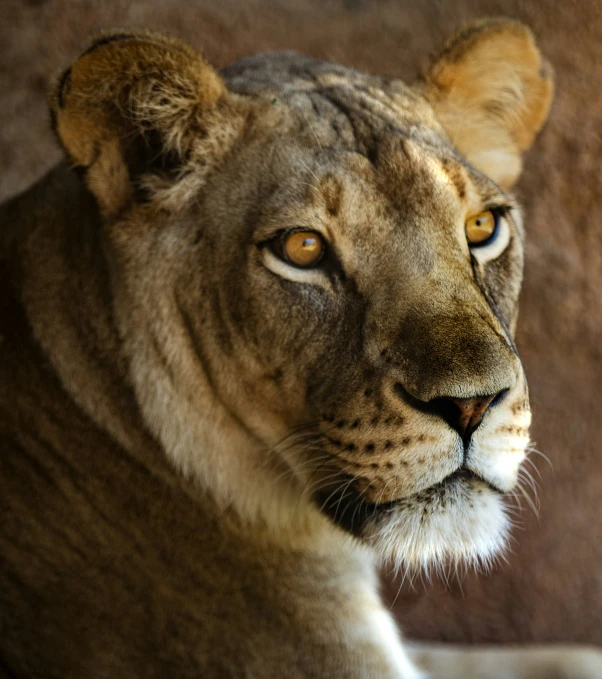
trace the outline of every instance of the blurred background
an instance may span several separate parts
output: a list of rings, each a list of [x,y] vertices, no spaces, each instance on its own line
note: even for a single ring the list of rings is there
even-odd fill
[[[215,66],[222,67],[252,52],[279,49],[294,49],[374,73],[413,80],[426,58],[459,23],[470,18],[497,15],[516,17],[530,26],[556,72],[557,95],[548,125],[528,155],[517,192],[525,207],[528,239],[525,281],[517,339],[530,381],[534,413],[533,440],[551,462],[532,456],[541,474],[539,521],[523,501],[522,524],[507,560],[487,576],[468,573],[462,580],[415,582],[413,588],[384,573],[385,590],[407,636],[445,640],[482,642],[563,641],[602,643],[602,169],[602,3],[598,0],[382,0],[0,0],[0,201],[23,190],[62,158],[50,130],[45,97],[50,79],[88,46],[91,36],[104,28],[146,27],[183,38],[202,51]]]

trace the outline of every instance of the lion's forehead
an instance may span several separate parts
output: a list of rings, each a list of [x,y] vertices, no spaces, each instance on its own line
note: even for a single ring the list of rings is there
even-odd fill
[[[223,69],[221,73],[231,91],[250,95],[281,94],[293,91],[314,91],[330,79],[350,84],[371,83],[375,85],[382,82],[381,78],[362,73],[336,63],[307,56],[291,51],[255,54]]]
[[[269,156],[273,172],[289,194],[291,181],[304,174],[296,201],[288,194],[286,203],[294,209],[307,201],[309,207],[326,196],[329,203],[351,208],[357,219],[371,224],[371,237],[377,225],[437,222],[438,230],[450,220],[460,204],[478,211],[482,202],[494,202],[490,196],[500,192],[493,183],[470,167],[453,146],[438,122],[430,105],[419,91],[395,80],[368,75],[340,65],[290,52],[278,52],[252,56],[226,69],[223,74],[231,91],[249,98],[249,105],[258,104],[259,114],[252,118],[259,134],[249,136],[261,141],[252,147],[252,156]],[[308,183],[323,190],[312,193],[305,188]],[[431,237],[434,230],[427,225]]]
[[[223,73],[230,90],[249,99],[250,106],[259,101],[260,115],[253,117],[254,124],[266,130],[257,135],[249,135],[251,165],[244,165],[247,176],[262,177],[269,164],[271,181],[265,182],[267,199],[261,210],[262,218],[256,226],[255,240],[268,239],[276,228],[303,226],[323,231],[334,248],[344,270],[374,309],[399,305],[416,286],[428,307],[444,297],[446,313],[450,311],[451,297],[455,298],[454,308],[474,307],[476,291],[463,229],[466,217],[482,210],[484,205],[504,201],[499,188],[462,158],[441,129],[428,102],[415,90],[398,81],[367,75],[339,65],[289,52],[258,54],[229,67]],[[502,297],[505,277],[500,275],[489,281]],[[262,171],[248,172],[253,162]],[[510,259],[516,259],[515,248],[511,248]]]
[[[408,87],[400,80],[383,78],[359,72],[341,65],[291,52],[276,52],[255,55],[226,68],[222,73],[231,92],[270,101],[274,106],[284,105],[296,114],[301,127],[307,126],[315,142],[355,150],[370,157],[382,139],[393,134],[406,136],[431,147],[449,149],[449,143],[429,104],[415,89]]]

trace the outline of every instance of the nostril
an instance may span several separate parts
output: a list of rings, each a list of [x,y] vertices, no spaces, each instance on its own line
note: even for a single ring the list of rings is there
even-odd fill
[[[489,405],[489,407],[494,407],[498,405],[501,401],[505,399],[509,392],[509,389],[505,389],[501,391],[493,398],[493,399]]]
[[[480,424],[486,411],[497,399],[498,403],[503,397],[503,391],[498,394],[480,396],[472,398],[450,399],[442,399],[452,405],[452,408],[446,407],[447,415],[446,420],[460,435],[466,443],[472,434]]]
[[[480,424],[487,410],[497,405],[505,398],[509,390],[505,389],[496,394],[478,396],[470,398],[462,398],[440,397],[427,401],[423,401],[411,395],[401,384],[397,383],[394,388],[396,395],[409,405],[422,412],[437,415],[446,421],[450,427],[457,431],[466,445],[471,436]]]
[[[462,411],[457,402],[460,399],[442,398],[437,398],[429,402],[430,412],[442,418],[451,428],[456,430],[464,438],[466,426],[462,421]]]
[[[424,401],[412,395],[402,384],[398,382],[394,386],[394,391],[397,397],[407,404],[420,411],[430,413],[432,410],[430,403],[432,402]]]
[[[504,390],[492,395],[485,395],[468,398],[459,398],[439,397],[426,402],[418,399],[411,395],[399,382],[395,387],[395,394],[409,405],[422,412],[437,415],[446,421],[450,427],[456,430],[463,439],[465,444],[469,441],[470,437],[480,424],[487,410],[501,402],[507,394],[509,390]]]

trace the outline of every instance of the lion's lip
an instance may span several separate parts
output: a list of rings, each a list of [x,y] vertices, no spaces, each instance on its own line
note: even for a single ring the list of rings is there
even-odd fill
[[[465,467],[461,467],[450,474],[437,484],[434,485],[438,486],[444,484],[449,484],[455,481],[468,480],[475,480],[487,485],[492,490],[499,493],[503,493],[503,491],[497,487],[490,481],[472,470]]]
[[[381,509],[391,509],[397,504],[402,501],[408,501],[411,497],[443,487],[448,486],[456,482],[467,481],[477,481],[483,484],[493,491],[500,494],[505,493],[493,483],[476,472],[466,467],[461,467],[449,474],[441,480],[417,491],[408,496],[375,505],[377,511]]]
[[[443,479],[443,483],[451,481],[457,479],[475,479],[479,480],[484,481],[480,476],[471,470],[467,468],[461,467]]]
[[[392,500],[387,502],[373,503],[367,502],[355,489],[352,484],[346,483],[334,488],[322,489],[315,494],[314,498],[323,513],[327,515],[338,525],[354,535],[359,536],[366,521],[379,515],[395,509],[399,503],[409,501],[412,496]],[[477,473],[465,467],[461,467],[450,474],[440,481],[414,494],[417,495],[458,482],[471,480],[478,481],[497,493],[504,494],[501,490]]]

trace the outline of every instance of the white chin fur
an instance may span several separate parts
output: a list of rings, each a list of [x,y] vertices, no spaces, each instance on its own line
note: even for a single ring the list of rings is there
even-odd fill
[[[364,528],[363,537],[376,551],[382,561],[393,565],[400,570],[440,570],[463,565],[488,569],[506,545],[511,523],[507,515],[501,495],[479,481],[471,479],[454,481],[408,499],[378,517]]]

